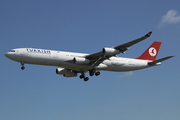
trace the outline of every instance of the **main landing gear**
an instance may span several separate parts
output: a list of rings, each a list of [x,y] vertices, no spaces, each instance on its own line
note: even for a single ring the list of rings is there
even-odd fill
[[[100,74],[100,72],[98,70],[97,73],[94,69],[89,71],[89,75],[92,76],[95,74],[95,76],[101,75]]]
[[[87,76],[86,78],[84,74],[82,74],[78,77],[80,77],[80,79],[84,79],[84,81],[88,81],[89,79]]]
[[[90,72],[89,70],[89,75],[92,76],[95,74],[95,76],[101,75],[100,74],[100,72],[99,71],[95,72],[95,70],[91,70]],[[84,79],[85,82],[89,80],[89,78],[84,76],[86,75],[83,73],[79,76],[81,78],[79,79]]]
[[[24,64],[24,62],[21,62],[22,67],[21,68],[23,71],[25,69]]]
[[[100,75],[100,72],[99,71],[95,73],[96,76]]]

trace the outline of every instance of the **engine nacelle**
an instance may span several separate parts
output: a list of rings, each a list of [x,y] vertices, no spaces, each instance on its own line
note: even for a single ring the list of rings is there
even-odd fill
[[[85,58],[78,57],[74,57],[73,62],[76,64],[86,64],[90,63],[90,60]]]
[[[120,51],[116,49],[112,48],[103,48],[102,53],[103,51],[103,54],[108,56],[109,55],[115,55],[120,53]]]
[[[61,75],[66,74],[70,74],[71,72],[72,71],[64,68],[57,68],[56,70],[56,74],[60,74]]]
[[[69,74],[65,74],[62,76],[67,77],[76,77],[77,75],[77,73],[72,72]]]

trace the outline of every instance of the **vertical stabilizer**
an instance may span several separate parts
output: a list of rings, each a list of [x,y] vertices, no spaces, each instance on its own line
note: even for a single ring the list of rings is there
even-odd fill
[[[155,61],[160,47],[161,43],[162,42],[155,41],[141,56],[135,59],[139,59],[146,60]]]

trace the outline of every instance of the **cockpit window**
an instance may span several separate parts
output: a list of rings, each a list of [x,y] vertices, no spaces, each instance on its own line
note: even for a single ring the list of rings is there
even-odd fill
[[[10,50],[10,52],[15,52],[15,50]]]

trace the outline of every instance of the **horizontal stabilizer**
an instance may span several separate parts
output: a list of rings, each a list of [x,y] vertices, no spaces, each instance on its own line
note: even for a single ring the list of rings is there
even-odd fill
[[[170,56],[163,58],[153,61],[154,62],[149,62],[148,65],[151,66],[156,65],[158,63],[168,59],[173,57],[175,56]]]

